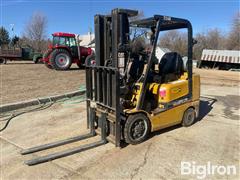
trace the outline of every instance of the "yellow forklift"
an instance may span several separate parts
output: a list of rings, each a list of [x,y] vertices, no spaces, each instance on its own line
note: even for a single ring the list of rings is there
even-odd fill
[[[192,73],[192,52],[194,41],[192,37],[192,28],[191,23],[187,20],[168,16],[156,15],[150,18],[132,21],[128,20],[138,15],[138,11],[125,9],[113,9],[110,15],[97,15],[94,17],[95,31],[95,66],[86,65],[86,87],[87,123],[90,130],[88,134],[70,138],[24,150],[21,154],[27,154],[59,146],[95,136],[99,134],[101,138],[99,141],[81,146],[65,151],[55,153],[27,161],[27,165],[33,165],[45,162],[66,156],[92,148],[111,142],[117,147],[121,147],[123,143],[136,144],[140,143],[147,139],[149,133],[161,129],[178,124],[185,126],[189,126],[193,124],[198,116],[199,109],[200,87],[200,76]],[[185,63],[180,55],[176,52],[168,52],[160,57],[156,57],[156,51],[160,32],[172,30],[183,29],[187,29],[188,33],[187,55],[188,59]],[[131,32],[132,28],[136,32],[141,32],[139,36],[133,38]],[[150,42],[144,45],[142,45],[135,40],[140,38],[142,43]]]

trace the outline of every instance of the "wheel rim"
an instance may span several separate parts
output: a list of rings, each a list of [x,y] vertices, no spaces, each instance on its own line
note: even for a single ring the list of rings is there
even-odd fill
[[[147,125],[146,121],[145,121],[142,119],[136,119],[138,120],[134,121],[130,129],[130,135],[133,140],[135,140],[135,141],[140,139],[146,135],[147,131]]]
[[[194,120],[195,116],[194,118],[194,111],[189,111],[191,112],[187,113],[186,122],[186,124],[191,124]]]
[[[64,68],[67,67],[70,63],[70,57],[67,55],[63,53],[60,53],[56,56],[55,61],[58,67]]]

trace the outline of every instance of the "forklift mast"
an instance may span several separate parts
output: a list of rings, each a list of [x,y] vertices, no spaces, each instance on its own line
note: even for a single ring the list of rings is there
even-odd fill
[[[101,132],[97,128],[103,128],[97,125],[102,124],[98,121],[105,117],[107,136],[107,140],[114,143],[116,146],[120,146],[121,136],[121,120],[122,109],[120,106],[120,93],[121,77],[124,73],[129,55],[129,24],[128,17],[137,16],[138,12],[133,10],[113,9],[110,16],[97,15],[94,17],[95,29],[95,44],[96,66],[86,66],[86,77],[87,99],[87,110],[88,126],[93,122],[97,123],[96,133]]]

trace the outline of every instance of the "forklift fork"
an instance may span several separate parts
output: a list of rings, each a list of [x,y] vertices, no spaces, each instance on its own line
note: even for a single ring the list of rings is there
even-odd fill
[[[101,140],[88,144],[69,149],[65,151],[56,152],[51,154],[26,161],[25,160],[25,164],[29,165],[29,166],[38,164],[46,162],[63,157],[64,157],[93,148],[103,145],[107,143],[106,134],[106,113],[101,113],[101,115],[99,119],[101,131]],[[67,144],[82,140],[93,137],[96,135],[94,121],[95,123],[96,117],[93,108],[90,108],[90,114],[89,112],[90,119],[89,123],[90,129],[90,133],[84,135],[73,137],[67,139],[54,142],[38,146],[23,150],[21,153],[23,155],[30,154],[36,152],[45,150],[53,148]]]

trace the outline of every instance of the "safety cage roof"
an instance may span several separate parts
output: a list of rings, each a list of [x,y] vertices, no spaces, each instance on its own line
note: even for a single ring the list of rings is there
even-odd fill
[[[191,24],[188,20],[184,19],[177,18],[168,16],[159,15],[155,15],[152,17],[139,20],[132,21],[130,22],[130,26],[143,28],[147,28],[156,27],[158,21],[161,21],[160,28],[160,30],[168,30],[184,28],[191,28]]]

